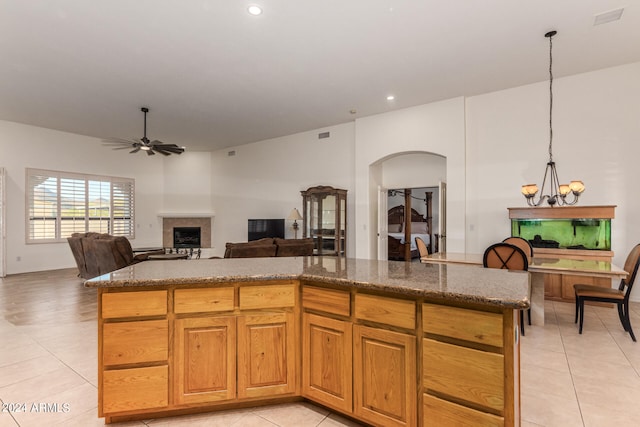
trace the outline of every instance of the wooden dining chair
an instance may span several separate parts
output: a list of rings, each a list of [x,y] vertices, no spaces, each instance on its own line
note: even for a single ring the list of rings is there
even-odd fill
[[[486,268],[495,268],[513,270],[521,270],[528,271],[528,258],[524,251],[519,247],[509,243],[502,242],[493,244],[486,249],[483,256],[483,266]],[[519,314],[520,320],[520,329],[523,336],[525,335],[524,316],[524,311],[521,309]],[[531,325],[531,313],[529,308],[527,311],[529,325]]]
[[[523,238],[519,237],[509,237],[505,239],[504,238],[503,243],[508,243],[518,247],[524,252],[528,259],[529,264],[533,256],[533,247],[529,241]]]
[[[517,270],[528,270],[528,258],[522,249],[512,244],[503,242],[493,244],[486,249],[483,256],[483,263],[484,267]]]
[[[428,248],[424,240],[419,237],[415,237],[415,242],[419,252],[421,258],[423,257],[427,257],[429,254]]]
[[[621,280],[618,289],[598,287],[599,286],[584,284],[574,284],[575,298],[575,322],[577,323],[579,317],[579,334],[582,334],[583,326],[585,301],[592,301],[612,303],[617,304],[618,313],[620,320],[625,331],[629,333],[634,342],[637,340],[631,326],[629,310],[629,298],[636,276],[640,262],[640,243],[632,249],[627,258],[624,265],[624,269],[628,275],[626,278]]]

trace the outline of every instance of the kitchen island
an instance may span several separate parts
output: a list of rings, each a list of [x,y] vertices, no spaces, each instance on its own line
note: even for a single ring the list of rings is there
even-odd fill
[[[386,426],[520,426],[519,349],[517,310],[529,307],[529,273],[455,265],[427,264],[325,257],[273,258],[156,261],[141,263],[86,281],[85,286],[98,288],[99,416],[112,422],[261,405],[303,399],[307,399],[362,422]]]

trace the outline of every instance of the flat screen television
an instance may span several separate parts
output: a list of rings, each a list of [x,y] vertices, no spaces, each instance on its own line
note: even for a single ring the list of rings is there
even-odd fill
[[[284,226],[285,219],[248,219],[248,241],[257,240],[263,238],[284,238],[285,227]]]

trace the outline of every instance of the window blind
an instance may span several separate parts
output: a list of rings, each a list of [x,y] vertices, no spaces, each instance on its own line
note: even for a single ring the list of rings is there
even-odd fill
[[[95,232],[134,238],[134,180],[129,178],[111,177],[32,169],[27,169],[27,206],[29,213],[27,217],[27,243],[63,241],[74,233]]]

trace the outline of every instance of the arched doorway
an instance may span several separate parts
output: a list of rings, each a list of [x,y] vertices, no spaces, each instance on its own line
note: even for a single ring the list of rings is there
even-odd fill
[[[433,242],[432,247],[442,250],[446,243],[446,193],[444,189],[446,181],[446,157],[437,154],[426,152],[407,152],[403,153],[396,153],[379,160],[370,166],[370,177],[377,185],[378,196],[371,198],[371,211],[375,212],[378,239],[372,239],[371,254],[377,254],[377,259],[388,259],[388,221],[389,209],[394,207],[389,205],[389,190],[422,189],[428,188],[437,200],[437,212],[431,214],[432,219],[431,229],[428,233],[438,239],[437,243]]]

